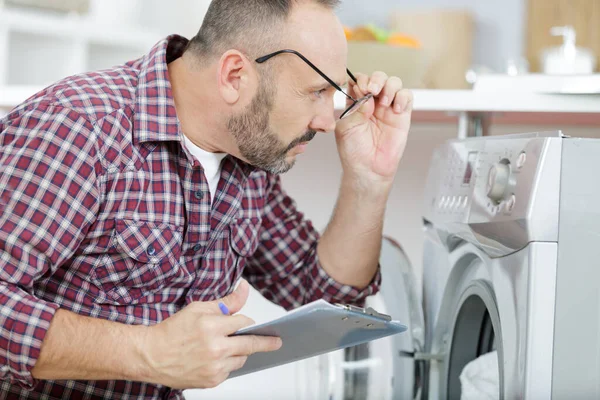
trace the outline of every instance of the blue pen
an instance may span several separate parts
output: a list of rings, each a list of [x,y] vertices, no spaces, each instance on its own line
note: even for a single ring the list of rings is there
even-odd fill
[[[227,306],[222,302],[219,302],[218,305],[223,315],[229,315],[229,310]]]

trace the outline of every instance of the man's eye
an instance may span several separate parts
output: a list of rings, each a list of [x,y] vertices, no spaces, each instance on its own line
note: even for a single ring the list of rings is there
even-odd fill
[[[322,89],[314,92],[315,96],[319,98],[327,91],[326,87],[325,89]]]

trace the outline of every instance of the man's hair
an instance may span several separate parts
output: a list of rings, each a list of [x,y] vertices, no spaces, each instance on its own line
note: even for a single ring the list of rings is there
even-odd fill
[[[282,37],[283,26],[290,14],[294,4],[300,2],[299,0],[212,0],[200,29],[196,36],[191,40],[186,51],[194,55],[202,65],[220,56],[229,49],[236,49],[245,53],[251,57],[260,57],[266,53],[278,50]],[[339,4],[341,0],[304,0],[318,4],[333,10]]]

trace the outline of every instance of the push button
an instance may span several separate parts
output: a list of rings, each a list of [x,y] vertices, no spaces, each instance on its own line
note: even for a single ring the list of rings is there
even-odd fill
[[[199,252],[202,248],[203,247],[199,244],[196,244],[193,249],[195,253],[196,252]]]
[[[194,195],[195,195],[195,197],[199,200],[203,199],[204,195],[204,192],[201,190],[197,190]]]
[[[506,211],[511,212],[512,212],[516,204],[516,197],[513,193],[509,199],[506,204]]]

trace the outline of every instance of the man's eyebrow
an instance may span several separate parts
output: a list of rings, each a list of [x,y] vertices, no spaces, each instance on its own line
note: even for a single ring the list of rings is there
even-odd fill
[[[326,89],[330,87],[333,87],[329,82],[325,81],[325,82],[315,85],[311,87],[311,90],[315,90],[314,91]],[[340,87],[342,87],[347,84],[347,80],[342,83],[338,82],[334,82]]]

